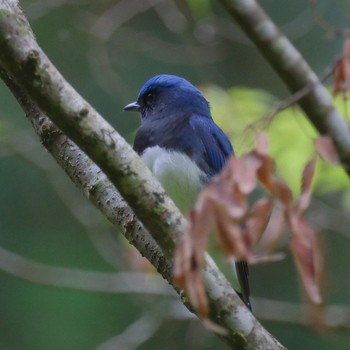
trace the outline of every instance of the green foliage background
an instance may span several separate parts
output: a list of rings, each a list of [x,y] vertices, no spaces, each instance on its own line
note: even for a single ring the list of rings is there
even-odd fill
[[[249,125],[268,133],[271,153],[275,159],[279,175],[290,185],[297,197],[303,167],[313,154],[313,143],[317,135],[297,107],[291,108],[276,115],[271,123],[262,127],[261,118],[269,113],[276,102],[289,95],[275,74],[215,1],[166,1],[145,11],[137,11],[143,1],[41,1],[27,0],[22,2],[40,44],[68,81],[130,142],[139,123],[137,115],[123,115],[122,106],[135,99],[141,85],[152,75],[165,72],[184,76],[203,89],[211,104],[214,118],[230,136],[239,156],[254,146],[254,130]],[[133,270],[127,257],[130,248],[121,237],[84,199],[40,145],[19,107],[4,85],[0,84],[0,247],[38,263],[54,266],[109,272]],[[0,350],[94,349],[110,338],[124,331],[133,322],[149,311],[166,318],[166,299],[158,297],[97,293],[46,286],[24,280],[5,272],[6,263],[0,250]],[[325,284],[325,304],[349,305],[349,219],[350,193],[347,178],[341,170],[319,161],[315,181],[315,197],[309,212],[309,219],[325,238],[328,278]],[[315,22],[307,3],[303,0],[282,3],[270,0],[259,1],[302,53],[320,76],[341,52],[342,39],[328,36]],[[226,349],[225,345],[201,326],[198,321],[176,321],[165,318],[159,331],[137,349]],[[303,300],[291,258],[288,254],[283,262],[256,266],[251,269],[252,295],[257,297],[294,302]],[[262,320],[263,324],[289,349],[349,349],[350,336],[348,330],[322,332],[297,324]],[[112,233],[118,248],[113,266],[98,252],[95,240],[67,207],[66,201]],[[324,19],[339,26],[348,26],[350,6],[348,0],[320,0],[316,3]],[[336,103],[347,117],[348,102],[340,97]],[[115,28],[108,36],[105,31],[109,25]]]

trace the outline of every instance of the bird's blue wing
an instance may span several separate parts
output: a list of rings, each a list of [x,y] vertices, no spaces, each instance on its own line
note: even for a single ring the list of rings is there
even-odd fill
[[[220,172],[225,164],[228,157],[234,154],[233,148],[228,138],[224,132],[216,125],[212,119],[206,117],[196,116],[192,116],[190,120],[190,125],[194,130],[196,135],[200,140],[203,146],[205,152],[204,156],[210,172],[210,177]]]

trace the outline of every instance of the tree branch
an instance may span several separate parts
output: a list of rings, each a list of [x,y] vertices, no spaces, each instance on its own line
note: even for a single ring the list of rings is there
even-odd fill
[[[115,273],[96,271],[88,271],[76,268],[56,267],[34,262],[19,255],[0,247],[0,269],[14,276],[31,282],[55,287],[76,289],[91,292],[116,293],[137,293],[137,290],[144,295],[163,296],[176,296],[176,292],[168,286],[164,285],[164,281],[158,275],[152,274],[123,272]]]
[[[147,227],[159,244],[165,255],[172,256],[176,238],[181,234],[185,225],[185,220],[173,203],[166,195],[158,182],[152,180],[152,175],[150,171],[127,143],[62,77],[45,55],[36,42],[27,21],[23,15],[12,11],[7,5],[15,2],[4,1],[5,6],[2,10],[0,26],[0,59],[4,68],[28,94],[41,110],[51,117],[49,118],[96,163],[119,190],[124,199],[133,206],[134,212],[142,222],[147,222]],[[178,225],[172,225],[168,221],[170,217]]]
[[[301,55],[291,43],[279,30],[273,22],[255,0],[219,0],[228,12],[235,20],[239,24],[241,28],[256,45],[262,54],[281,78],[292,93],[305,89],[308,86],[313,86],[309,93],[300,99],[299,104],[307,116],[310,121],[321,134],[326,134],[331,137],[346,171],[350,176],[350,130],[348,124],[335,107],[327,90],[321,83],[316,75],[311,69]]]
[[[15,1],[0,0],[0,67],[0,74],[19,102],[31,121],[42,142],[74,182],[84,193],[111,221],[119,226],[132,244],[155,265],[164,278],[171,282],[172,255],[176,240],[184,230],[186,222],[174,204],[166,195],[158,182],[154,180],[149,170],[126,142],[63,78],[47,58],[38,45],[26,19]],[[229,346],[236,349],[247,348],[256,349],[261,348],[284,349],[260,324],[242,303],[226,279],[208,256],[203,276],[211,308],[212,320],[226,328],[229,332],[223,338]],[[127,201],[144,226],[140,224],[120,196],[115,187]],[[50,117],[54,125],[46,116]]]
[[[136,247],[142,255],[146,257],[168,281],[171,277],[172,265],[170,260],[166,258],[163,252],[156,242],[136,217],[130,208],[106,176],[96,164],[73,142],[56,127],[37,107],[20,87],[7,74],[0,65],[0,75],[20,104],[30,122],[31,122],[43,145],[51,154],[77,187],[81,189],[83,193],[107,218],[111,223],[122,229],[123,233],[130,243]]]

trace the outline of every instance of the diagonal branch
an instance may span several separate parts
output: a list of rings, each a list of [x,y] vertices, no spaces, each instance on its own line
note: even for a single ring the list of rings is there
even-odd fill
[[[45,55],[35,40],[25,16],[10,10],[8,4],[13,5],[14,1],[4,1],[1,15],[0,28],[0,59],[3,66],[17,82],[23,88],[42,111],[49,115],[51,120],[95,162],[119,190],[124,199],[133,206],[133,211],[142,222],[147,222],[147,227],[167,256],[171,256],[175,245],[174,242],[185,226],[185,220],[173,203],[166,195],[158,182],[152,180],[151,172],[122,137],[67,83]],[[169,216],[179,225],[170,225],[168,221]]]
[[[164,278],[171,282],[172,255],[176,240],[184,230],[186,222],[177,209],[147,168],[122,137],[67,83],[44,54],[36,42],[27,20],[17,5],[17,1],[0,0],[0,75],[20,103],[32,123],[42,142],[74,182],[95,205],[114,223],[119,226],[132,244],[155,265]],[[222,337],[231,348],[257,348],[284,349],[281,345],[268,333],[244,306],[226,279],[208,256],[203,274],[207,294],[211,304],[212,320],[227,328],[228,334]],[[140,224],[121,197],[121,193],[143,224]]]
[[[316,75],[308,65],[301,55],[291,43],[279,30],[273,22],[255,0],[219,0],[228,12],[235,20],[239,24],[241,28],[256,45],[262,54],[281,78],[292,93],[302,90],[307,87],[311,86],[310,92],[300,99],[299,103],[308,118],[320,134],[326,134],[331,137],[346,171],[350,176],[350,129],[348,124],[335,107],[327,90],[321,83]]]
[[[141,223],[137,219],[132,211],[115,187],[97,165],[73,142],[47,118],[30,99],[26,94],[2,68],[0,63],[0,76],[7,85],[21,106],[30,122],[31,122],[43,145],[50,153],[70,178],[75,185],[82,190],[83,194],[103,213],[110,222],[120,228],[125,236],[139,251],[144,256],[160,271],[165,278],[170,280],[172,267],[171,262],[166,257],[156,242]]]

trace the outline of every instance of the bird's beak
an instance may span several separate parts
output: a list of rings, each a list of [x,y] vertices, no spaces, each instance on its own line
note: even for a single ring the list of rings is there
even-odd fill
[[[122,109],[125,111],[140,111],[140,106],[137,102],[133,102],[128,104]]]

